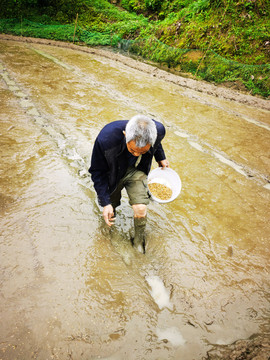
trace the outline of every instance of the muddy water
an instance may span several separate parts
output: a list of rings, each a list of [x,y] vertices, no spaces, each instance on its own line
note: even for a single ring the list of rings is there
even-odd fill
[[[269,242],[270,226],[269,211],[270,189],[270,114],[267,110],[257,109],[187,90],[97,55],[42,45],[0,41],[1,154],[0,206],[1,298],[0,359],[186,359],[201,359],[218,344],[229,344],[256,334],[269,335]],[[160,205],[152,202],[149,207],[147,230],[147,250],[144,256],[131,248],[132,214],[125,195],[117,216],[115,228],[111,231],[105,227],[87,171],[94,139],[101,128],[110,121],[129,118],[138,113],[147,114],[164,123],[167,131],[163,144],[172,167],[180,174],[183,186],[181,194],[174,202]]]

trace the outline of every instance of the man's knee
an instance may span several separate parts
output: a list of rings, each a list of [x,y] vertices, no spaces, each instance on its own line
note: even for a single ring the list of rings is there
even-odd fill
[[[134,217],[139,217],[137,218],[145,217],[147,213],[147,205],[143,204],[134,204],[136,205],[132,205],[132,206],[134,213]]]

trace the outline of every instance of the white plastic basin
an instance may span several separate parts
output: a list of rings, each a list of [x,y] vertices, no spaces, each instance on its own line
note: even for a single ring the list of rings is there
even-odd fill
[[[172,190],[172,195],[170,199],[164,200],[157,198],[153,195],[152,194],[150,190],[149,189],[150,196],[151,194],[152,199],[159,203],[165,203],[170,202],[176,199],[180,193],[181,191],[182,183],[181,185],[181,180],[179,176],[173,169],[169,168],[163,168],[159,167],[155,169],[154,169],[149,173],[148,178],[148,184],[153,183],[159,183],[168,187]]]

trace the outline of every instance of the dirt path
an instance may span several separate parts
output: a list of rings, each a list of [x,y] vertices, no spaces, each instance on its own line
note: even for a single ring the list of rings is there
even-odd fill
[[[217,86],[213,84],[202,81],[187,78],[169,73],[147,63],[141,62],[126,56],[103,49],[76,45],[64,42],[45,39],[27,37],[23,37],[4,34],[0,34],[0,39],[5,40],[9,40],[57,46],[65,48],[68,48],[94,54],[109,58],[146,73],[150,74],[155,77],[175,84],[185,88],[204,93],[228,100],[237,102],[262,109],[270,110],[270,101],[234,90],[221,86]]]

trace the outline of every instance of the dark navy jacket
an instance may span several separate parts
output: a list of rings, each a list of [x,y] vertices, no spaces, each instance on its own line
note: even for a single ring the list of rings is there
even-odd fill
[[[91,175],[98,198],[99,204],[103,207],[111,203],[110,199],[110,195],[115,189],[120,180],[126,173],[128,166],[128,158],[126,155],[126,139],[124,133],[128,120],[119,120],[107,124],[100,132],[95,141],[92,154],[91,165],[89,171]],[[157,138],[155,143],[146,154],[143,154],[140,162],[137,168],[142,171],[147,175],[149,173],[154,155],[156,162],[166,159],[164,151],[162,147],[161,142],[165,135],[165,127],[159,122],[152,120],[155,122],[157,129]]]

